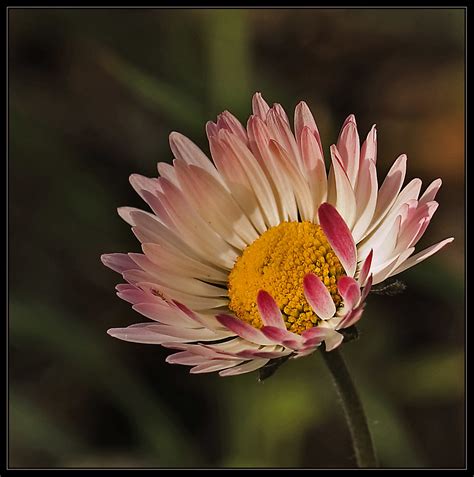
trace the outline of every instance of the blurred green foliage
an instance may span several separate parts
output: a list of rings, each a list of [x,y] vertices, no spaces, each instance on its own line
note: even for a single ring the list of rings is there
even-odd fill
[[[10,112],[9,203],[10,246],[9,365],[10,390],[9,401],[10,467],[168,467],[218,466],[241,467],[350,467],[355,465],[348,435],[331,381],[318,356],[287,362],[269,380],[258,384],[256,374],[223,379],[216,375],[190,376],[184,367],[166,365],[163,348],[117,342],[105,334],[106,328],[126,325],[137,319],[133,311],[114,296],[113,285],[119,280],[98,262],[102,252],[139,250],[139,245],[114,212],[119,205],[143,206],[126,183],[129,173],[156,175],[156,161],[171,161],[166,135],[178,129],[206,150],[204,123],[226,108],[245,121],[249,113],[251,93],[261,90],[269,102],[280,101],[289,113],[298,101],[304,98],[315,113],[326,150],[336,139],[339,126],[350,112],[356,113],[362,138],[375,120],[379,127],[379,167],[384,174],[398,153],[409,153],[409,174],[427,181],[442,176],[441,206],[423,243],[427,245],[450,235],[457,237],[450,248],[400,277],[408,286],[403,296],[370,296],[359,339],[343,348],[363,397],[381,463],[387,467],[462,467],[464,460],[464,228],[463,180],[464,140],[464,13],[462,9],[428,10],[245,10],[199,10],[9,9]]]

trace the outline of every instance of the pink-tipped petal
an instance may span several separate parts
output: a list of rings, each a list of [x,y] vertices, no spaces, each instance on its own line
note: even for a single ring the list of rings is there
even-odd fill
[[[100,257],[103,264],[113,270],[119,273],[122,273],[128,270],[135,269],[138,267],[133,260],[126,254],[120,253],[112,253],[110,254],[104,254]]]
[[[328,335],[332,333],[332,330],[333,329],[319,326],[316,326],[302,333],[302,338],[303,336],[304,342],[302,347],[303,351],[305,349],[312,348],[318,346],[325,340]]]
[[[268,112],[270,109],[269,105],[267,103],[263,98],[261,93],[257,92],[258,93],[255,93],[252,99],[252,104],[253,114],[259,117],[261,118],[259,119],[265,120]]]
[[[298,349],[302,345],[303,341],[301,336],[288,331],[285,329],[278,328],[273,326],[264,326],[261,330],[264,335],[275,344],[280,344],[287,347],[294,349]]]
[[[355,195],[357,204],[356,211],[357,218],[354,226],[352,229],[352,234],[356,243],[360,242],[361,238],[365,236],[367,230],[373,218],[377,203],[378,187],[377,172],[375,162],[371,159],[367,159],[360,167],[358,180]]]
[[[275,344],[273,340],[267,339],[263,332],[253,327],[247,323],[236,318],[230,315],[224,314],[220,314],[216,316],[216,317],[219,322],[234,333],[242,338],[254,343],[264,345],[268,345]]]
[[[423,194],[420,199],[420,203],[427,203],[434,200],[438,191],[442,185],[442,181],[439,177],[438,179],[434,180],[427,188]]]
[[[248,143],[248,139],[246,131],[240,122],[233,114],[228,111],[225,111],[218,116],[217,127],[219,129],[225,128],[240,138],[244,143]]]
[[[136,224],[132,217],[132,212],[141,212],[146,213],[138,209],[133,207],[129,207],[123,206],[125,207],[118,207],[117,210],[118,215],[127,223],[132,226],[132,227],[136,225]]]
[[[257,295],[257,304],[263,324],[267,326],[273,326],[279,328],[286,329],[284,321],[280,310],[277,304],[270,294],[264,290],[260,290]]]
[[[337,143],[337,148],[340,154],[342,164],[352,186],[354,187],[356,182],[359,168],[360,148],[360,142],[355,117],[352,113],[346,120],[342,129],[341,130]]]
[[[205,127],[207,136],[209,140],[215,136],[217,135],[218,129],[217,124],[211,121],[208,121]]]
[[[371,249],[368,255],[364,261],[359,274],[358,281],[358,282],[361,287],[365,286],[371,267],[373,255],[373,250]]]
[[[364,303],[371,289],[373,281],[373,275],[370,275],[367,280],[365,285],[362,291],[360,302],[360,303]]]
[[[337,327],[337,329],[340,329],[347,328],[353,325],[359,321],[362,316],[364,309],[363,305],[353,310],[346,316],[342,320]]]
[[[330,149],[332,165],[331,169],[331,173],[333,177],[332,186],[331,200],[327,200],[335,205],[349,228],[352,228],[354,224],[356,216],[356,201],[353,187],[342,163],[342,160],[336,146],[332,145]]]
[[[405,178],[407,157],[405,154],[401,154],[395,161],[388,173],[378,192],[377,202],[376,207],[371,225],[366,231],[366,235],[370,233],[380,222],[385,216],[399,196],[402,185]]]
[[[421,262],[432,255],[436,253],[446,245],[455,239],[451,237],[431,246],[409,258],[396,269],[390,273],[390,276],[400,273],[405,270]]]
[[[348,276],[353,276],[355,272],[357,263],[357,256],[356,247],[350,231],[343,219],[336,209],[328,203],[322,203],[318,210],[319,222],[330,244],[340,261],[345,271]]]
[[[376,125],[374,124],[371,129],[367,136],[367,137],[362,146],[360,156],[360,161],[361,165],[365,160],[372,160],[375,164],[377,156],[377,136]]]
[[[304,277],[303,284],[305,296],[308,302],[320,319],[326,320],[334,316],[336,312],[336,308],[331,296],[331,295],[322,281],[322,280],[311,272]]]
[[[143,191],[146,190],[153,194],[155,194],[159,188],[158,182],[156,178],[150,178],[143,176],[139,174],[131,174],[129,177],[129,181],[132,186],[137,193],[145,200],[143,195]]]
[[[170,147],[175,157],[182,160],[188,164],[193,164],[202,168],[219,180],[222,180],[209,158],[203,153],[201,149],[188,138],[177,132],[172,132],[169,136],[169,141]]]
[[[189,337],[172,337],[169,335],[163,335],[154,330],[152,326],[147,323],[138,324],[123,328],[112,328],[107,330],[107,333],[111,336],[115,338],[130,342],[145,344],[161,344],[165,342],[180,342],[189,341]]]
[[[295,108],[294,122],[295,132],[295,136],[301,148],[301,136],[304,128],[308,128],[311,134],[316,138],[319,148],[322,154],[322,148],[320,136],[316,123],[312,114],[309,108],[305,102],[301,101]]]
[[[361,297],[360,289],[358,283],[352,277],[346,276],[342,276],[338,281],[337,285],[339,293],[343,299],[344,303],[345,310],[352,310],[358,303]]]

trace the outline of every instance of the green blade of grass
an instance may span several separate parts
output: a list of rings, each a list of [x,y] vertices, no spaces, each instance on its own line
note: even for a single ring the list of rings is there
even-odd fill
[[[127,88],[131,93],[148,107],[166,116],[180,124],[184,128],[191,128],[196,131],[203,125],[204,115],[201,105],[192,98],[184,96],[182,90],[142,71],[138,68],[132,65],[109,50],[101,47],[98,53],[98,61],[109,74],[117,81]]]

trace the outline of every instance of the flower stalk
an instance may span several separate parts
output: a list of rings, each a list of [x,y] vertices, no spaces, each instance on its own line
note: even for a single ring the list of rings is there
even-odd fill
[[[321,354],[332,375],[336,388],[341,400],[344,412],[349,428],[356,457],[358,467],[363,468],[374,467],[378,467],[372,440],[365,413],[361,401],[342,354],[339,348],[329,352],[322,352]]]

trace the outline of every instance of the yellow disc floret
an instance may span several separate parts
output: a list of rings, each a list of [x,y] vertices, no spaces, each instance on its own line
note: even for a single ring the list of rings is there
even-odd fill
[[[237,259],[228,279],[229,307],[237,317],[257,328],[263,325],[256,303],[258,291],[264,290],[271,294],[281,311],[288,330],[299,334],[317,324],[319,319],[306,300],[303,288],[303,280],[305,275],[312,272],[321,278],[329,291],[337,308],[341,301],[336,284],[339,277],[345,275],[343,268],[327,240],[320,226],[309,222],[285,222],[269,229],[243,251],[242,255]]]

